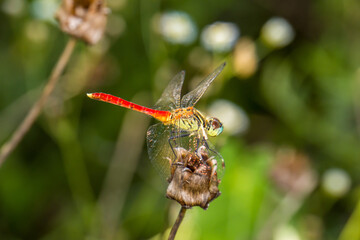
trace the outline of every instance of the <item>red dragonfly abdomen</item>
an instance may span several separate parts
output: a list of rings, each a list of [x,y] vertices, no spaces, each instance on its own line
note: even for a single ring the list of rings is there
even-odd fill
[[[103,93],[89,93],[86,95],[90,98],[97,100],[106,102],[123,107],[137,111],[149,115],[162,122],[166,122],[170,119],[171,112],[167,111],[156,110],[154,109],[149,108],[130,102],[118,97],[109,94]]]

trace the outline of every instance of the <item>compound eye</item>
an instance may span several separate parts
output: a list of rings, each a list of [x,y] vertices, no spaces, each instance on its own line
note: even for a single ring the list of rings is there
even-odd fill
[[[215,118],[210,118],[208,121],[209,125],[208,134],[211,136],[216,136],[220,134],[223,130],[223,126],[219,119]]]
[[[212,128],[215,130],[222,127],[222,124],[219,119],[215,118],[213,118],[211,122]]]

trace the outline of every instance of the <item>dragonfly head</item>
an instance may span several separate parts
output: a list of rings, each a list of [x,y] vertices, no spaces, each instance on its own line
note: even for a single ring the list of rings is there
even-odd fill
[[[214,117],[211,117],[207,118],[207,131],[208,135],[213,137],[217,136],[222,133],[223,129],[223,126],[219,119],[218,119]]]

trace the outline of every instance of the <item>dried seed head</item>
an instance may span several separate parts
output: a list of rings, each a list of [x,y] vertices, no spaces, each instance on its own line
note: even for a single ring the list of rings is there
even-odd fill
[[[59,21],[61,30],[74,37],[82,40],[89,44],[95,44],[100,40],[104,33],[106,25],[108,10],[105,6],[105,0],[63,0],[62,6],[58,10],[55,17]]]
[[[210,202],[221,194],[218,188],[220,181],[217,176],[216,169],[216,161],[209,156],[206,148],[203,146],[198,149],[197,153],[191,152],[179,147],[174,149],[177,155],[176,160],[171,165],[171,176],[169,179],[169,184],[166,196],[171,199],[175,200],[180,203],[183,207],[190,208],[194,206],[199,206],[206,210]]]
[[[278,151],[276,155],[276,159],[271,169],[270,173],[270,177],[279,189],[285,192],[288,192],[298,196],[302,196],[307,194],[313,189],[317,182],[317,178],[315,172],[312,170],[309,159],[304,153],[299,152],[294,149],[288,148],[283,148]]]

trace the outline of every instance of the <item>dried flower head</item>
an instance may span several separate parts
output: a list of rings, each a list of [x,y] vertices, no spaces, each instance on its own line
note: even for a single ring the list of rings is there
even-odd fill
[[[234,52],[234,60],[233,64],[234,68],[234,72],[240,77],[243,78],[247,78],[251,76],[255,73],[257,69],[258,59],[256,52],[256,46],[254,42],[254,41],[249,38],[245,37],[242,37],[236,44]]]
[[[108,10],[105,6],[105,0],[63,0],[63,4],[58,10],[56,14],[56,19],[59,21],[61,29],[65,32],[74,37],[82,40],[89,44],[95,44],[100,40],[104,33],[106,25],[107,19]]]
[[[174,162],[171,163],[171,176],[169,179],[169,184],[166,196],[171,199],[173,199],[180,203],[183,207],[188,208],[195,206],[201,206],[204,210],[208,208],[210,202],[221,194],[218,188],[220,181],[218,178],[216,170],[217,166],[216,160],[208,156],[207,149],[205,146],[201,146],[196,153],[192,152],[180,147],[173,149],[176,153],[177,157]]]
[[[278,151],[276,155],[276,160],[271,170],[270,175],[271,178],[278,188],[286,192],[290,192],[293,194],[300,196],[306,195],[308,193],[313,189],[317,182],[317,178],[315,172],[312,170],[309,159],[306,155],[293,149],[289,148],[290,149],[284,148]]]

